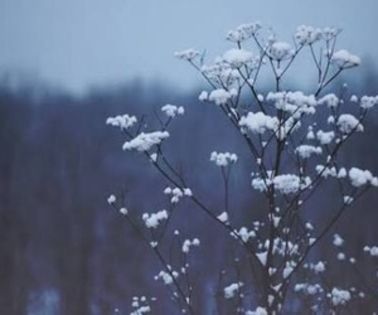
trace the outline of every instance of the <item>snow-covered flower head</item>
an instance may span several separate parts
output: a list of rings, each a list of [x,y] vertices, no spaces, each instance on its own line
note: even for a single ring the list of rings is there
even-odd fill
[[[316,138],[319,140],[320,144],[325,145],[330,144],[333,140],[335,136],[335,133],[332,131],[330,131],[326,132],[322,130],[318,130],[316,134]]]
[[[246,65],[252,62],[254,57],[254,56],[251,52],[244,49],[230,49],[223,54],[223,58],[225,62],[229,63],[232,67],[238,68],[244,65]]]
[[[333,245],[337,247],[341,247],[344,243],[344,239],[338,234],[334,234],[333,237]]]
[[[133,139],[124,143],[123,146],[123,150],[135,150],[141,152],[150,150],[152,146],[159,144],[165,139],[169,137],[169,133],[166,131],[154,131],[156,132],[146,133],[141,133]]]
[[[339,98],[333,93],[329,93],[331,94],[328,94],[319,99],[317,103],[319,104],[317,105],[325,105],[330,108],[335,108],[337,107],[339,103]]]
[[[158,275],[155,276],[155,279],[156,281],[161,279],[165,285],[169,285],[173,283],[175,277],[176,279],[179,275],[180,274],[176,271],[172,270],[170,273],[162,270],[163,271],[160,271]]]
[[[169,104],[165,104],[161,109],[161,111],[165,113],[168,117],[173,118],[177,116],[178,115],[183,115],[185,111],[184,112],[184,107],[180,106],[179,107],[174,105]]]
[[[270,46],[268,50],[268,52],[269,56],[275,60],[280,61],[287,59],[289,59],[294,53],[294,51],[292,47],[289,43],[285,42],[275,41]]]
[[[378,178],[373,176],[371,172],[368,170],[363,170],[356,167],[352,167],[349,171],[348,175],[351,181],[352,186],[356,187],[360,187],[366,185],[366,184],[370,184],[376,187],[378,186]]]
[[[343,114],[341,115],[340,115],[337,121],[337,127],[338,125],[340,131],[345,134],[348,134],[355,130],[358,131],[362,132],[364,129],[362,125],[356,117],[351,114]]]
[[[262,307],[260,307],[260,306],[256,308],[255,311],[248,311],[244,314],[249,315],[268,315],[268,313],[266,309]]]
[[[147,228],[152,228],[156,229],[163,220],[167,220],[168,218],[168,213],[166,210],[162,210],[155,213],[148,214],[148,213],[143,214],[142,218],[144,221]]]
[[[238,26],[236,30],[232,30],[227,33],[226,39],[232,42],[242,42],[250,38],[254,35],[261,29],[261,25],[260,22],[255,22],[253,23],[243,24],[239,26]]]
[[[313,155],[318,155],[322,153],[322,148],[320,147],[316,147],[311,145],[307,145],[303,144],[305,145],[301,145],[296,148],[295,151],[301,158],[306,159],[312,156]]]
[[[112,194],[113,195],[110,195],[107,199],[108,204],[111,205],[115,203],[116,201],[116,196]]]
[[[300,91],[291,92],[293,91],[283,91],[281,92],[269,92],[267,96],[267,101],[272,102],[276,108],[293,114],[293,118],[298,118],[302,113],[307,114],[315,114],[315,107],[317,104],[316,99],[314,95],[306,95]]]
[[[210,161],[214,162],[217,166],[225,167],[229,165],[230,164],[236,163],[238,158],[236,154],[228,152],[220,153],[214,151],[211,153],[210,160]]]
[[[364,109],[368,109],[373,107],[377,105],[378,103],[378,96],[362,96],[360,102],[360,107]]]
[[[318,28],[315,28],[311,26],[304,25],[299,25],[295,34],[295,38],[298,43],[302,45],[309,45],[314,43],[322,38],[322,30]]]
[[[207,65],[203,65],[201,69],[202,74],[206,76],[206,77],[210,79],[218,85],[223,87],[226,86],[228,87],[232,85],[240,79],[240,74],[231,64],[227,62],[222,58],[217,58],[213,64]]]
[[[279,123],[277,117],[273,117],[265,114],[262,112],[252,113],[254,112],[249,112],[246,116],[242,116],[239,122],[239,126],[246,130],[250,131],[250,132],[258,134],[262,134],[269,130],[273,131],[277,130]]]
[[[185,49],[187,50],[179,51],[174,53],[175,57],[179,58],[180,59],[191,61],[198,57],[200,54],[200,52],[194,49]]]
[[[241,282],[237,282],[239,283],[233,283],[229,285],[224,288],[224,296],[226,299],[230,299],[234,298],[238,294],[240,290],[243,286],[244,284]]]
[[[194,240],[186,239],[183,243],[182,248],[182,252],[186,254],[189,253],[191,247],[198,247],[200,244],[200,240],[197,238],[192,239]]]
[[[326,40],[331,40],[335,38],[341,31],[342,30],[337,28],[331,27],[327,27],[322,30],[322,37]]]
[[[301,178],[298,176],[294,174],[283,174],[277,176],[273,178],[273,184],[275,188],[275,189],[283,194],[288,194],[295,193],[301,189],[303,189],[307,187],[311,184],[311,182],[310,178],[306,177],[307,178]]]
[[[338,66],[342,68],[348,68],[360,65],[361,61],[361,59],[357,56],[352,54],[346,50],[342,49],[335,52],[334,53],[331,58],[331,61]]]
[[[227,104],[227,103],[233,96],[234,95],[230,92],[225,90],[226,89],[220,88],[222,89],[218,89],[211,91],[211,92],[208,99],[209,99],[209,101],[213,102],[218,106]]]
[[[181,198],[185,196],[190,197],[193,195],[193,194],[190,188],[185,188],[181,189],[177,187],[173,188],[169,187],[166,187],[164,190],[164,194],[172,197],[170,198],[171,203],[175,204],[179,202]]]
[[[130,116],[127,114],[123,115],[120,115],[112,117],[108,117],[105,124],[110,125],[115,127],[119,127],[121,129],[126,129],[130,128],[136,124],[137,122],[137,118],[134,116]]]
[[[344,305],[348,303],[351,299],[352,298],[351,293],[347,290],[345,290],[337,288],[333,288],[330,294],[329,295],[331,302],[334,306]]]

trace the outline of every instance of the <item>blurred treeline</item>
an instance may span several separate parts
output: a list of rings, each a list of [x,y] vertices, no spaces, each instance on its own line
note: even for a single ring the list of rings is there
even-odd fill
[[[188,94],[173,92],[174,88],[145,84],[139,81],[112,88],[93,89],[80,97],[48,88],[34,87],[32,83],[26,86],[10,87],[3,81],[0,88],[0,314],[21,314],[113,314],[116,307],[126,314],[133,295],[166,296],[152,278],[161,268],[145,244],[140,242],[135,234],[121,217],[107,205],[106,198],[111,193],[125,192],[128,206],[137,213],[155,211],[168,206],[161,193],[166,183],[142,157],[121,151],[123,137],[119,132],[105,125],[106,117],[122,113],[147,114],[146,123],[156,120],[154,112],[160,112],[160,106],[169,103],[185,106],[187,115],[173,125],[173,134],[167,154],[197,188],[203,198],[213,207],[220,207],[222,186],[220,173],[207,161],[212,150],[240,152],[241,143],[225,119],[214,107],[197,103],[198,89]],[[175,218],[175,224],[185,233],[192,236],[202,235],[202,247],[199,253],[200,260],[197,275],[198,279],[218,265],[227,264],[226,246],[214,240],[208,219],[186,202]],[[378,245],[378,234],[376,224],[378,217],[378,195],[372,192],[338,224],[353,252],[366,243]],[[368,168],[378,175],[378,116],[376,112],[369,118],[364,135],[356,137],[344,153],[345,164]],[[259,208],[260,200],[249,187],[250,176],[248,172],[249,165],[247,161],[233,173],[231,206],[235,209],[234,218],[240,226],[248,212]],[[378,75],[371,73],[350,85],[355,94],[378,94]],[[332,193],[322,195],[313,206],[314,213],[324,206]],[[348,275],[338,271],[338,277],[344,281]],[[204,309],[208,307],[199,295],[198,301]],[[205,283],[202,290],[213,290]]]

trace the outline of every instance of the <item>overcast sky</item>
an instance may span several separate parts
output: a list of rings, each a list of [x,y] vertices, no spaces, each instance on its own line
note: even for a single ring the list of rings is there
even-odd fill
[[[290,35],[299,24],[308,24],[321,27],[326,26],[337,26],[344,29],[341,39],[342,46],[361,56],[378,57],[377,33],[378,29],[378,0],[372,0],[0,0],[0,71],[19,70],[36,73],[47,81],[64,86],[75,91],[79,91],[92,84],[103,84],[129,80],[137,77],[145,79],[156,79],[183,87],[191,85],[196,77],[188,68],[173,57],[174,51],[190,47],[201,49],[207,48],[211,55],[221,51],[227,44],[224,40],[225,33],[230,29],[242,23],[258,20],[265,25],[273,27],[284,40],[290,40]]]

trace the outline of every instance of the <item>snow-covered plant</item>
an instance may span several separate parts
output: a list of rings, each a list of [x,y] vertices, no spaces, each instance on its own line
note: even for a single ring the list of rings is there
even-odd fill
[[[360,58],[344,49],[336,49],[336,41],[341,31],[334,28],[316,28],[309,26],[299,26],[291,43],[279,39],[270,30],[266,35],[260,23],[242,24],[227,34],[227,38],[234,46],[209,63],[204,63],[204,54],[192,49],[174,53],[178,58],[186,61],[198,71],[208,85],[208,89],[200,92],[199,101],[214,105],[214,111],[222,111],[249,153],[245,154],[244,148],[235,153],[214,151],[211,147],[206,158],[221,172],[224,189],[220,197],[224,202],[223,208],[213,210],[175,166],[164,148],[171,144],[171,124],[191,109],[169,104],[161,107],[160,128],[151,129],[142,119],[129,115],[110,117],[106,123],[121,129],[125,136],[123,150],[132,151],[146,158],[166,182],[167,186],[161,190],[168,199],[166,209],[142,214],[133,213],[112,194],[107,202],[121,213],[153,251],[161,266],[154,278],[167,287],[175,304],[181,313],[200,314],[193,301],[193,286],[188,275],[198,247],[204,242],[192,235],[181,239],[181,233],[170,226],[173,213],[184,201],[208,216],[210,222],[223,228],[242,252],[234,261],[238,266],[241,254],[247,260],[250,268],[239,273],[232,279],[225,279],[226,270],[220,271],[218,304],[230,303],[238,314],[282,314],[295,299],[303,299],[309,308],[302,311],[337,313],[362,296],[362,291],[337,283],[325,285],[322,275],[327,273],[331,263],[310,255],[315,247],[328,235],[347,210],[370,189],[378,187],[378,178],[369,171],[355,165],[343,165],[339,158],[340,152],[351,137],[364,131],[366,116],[378,103],[378,96],[361,96],[349,95],[346,85],[338,93],[326,91],[341,73],[360,64]],[[266,201],[263,216],[257,216],[257,212],[249,212],[243,227],[232,221],[231,211],[237,213],[238,209],[230,207],[230,174],[243,161],[249,161],[250,187],[245,187],[244,194],[259,193]],[[324,185],[336,185],[340,191],[337,209],[333,205],[324,221],[316,226],[306,220],[307,204]],[[289,90],[285,79],[299,55],[307,55],[314,65],[316,83],[310,92]],[[356,262],[343,250],[344,240],[340,235],[334,234],[331,246],[337,250],[337,261]],[[263,71],[271,75],[273,86],[271,91],[263,93],[259,86]],[[136,303],[132,314],[148,313],[150,308]],[[365,254],[378,257],[378,249],[374,246],[365,246]],[[170,235],[175,240],[166,254],[163,244]],[[172,251],[179,253],[180,259],[171,262]],[[224,239],[212,237],[213,243]]]

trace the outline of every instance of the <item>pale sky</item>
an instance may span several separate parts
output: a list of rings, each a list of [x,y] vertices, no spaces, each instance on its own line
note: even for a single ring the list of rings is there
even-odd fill
[[[283,40],[290,41],[290,34],[302,23],[321,27],[326,26],[337,26],[345,29],[340,40],[341,46],[363,57],[368,55],[373,59],[378,58],[377,27],[378,0],[372,0],[0,0],[0,72],[12,70],[32,72],[37,74],[45,80],[78,92],[93,84],[106,84],[130,80],[134,78],[153,79],[176,85],[180,88],[192,86],[197,78],[188,67],[173,57],[174,51],[192,47],[202,50],[206,48],[211,56],[221,52],[230,44],[223,40],[226,32],[240,24],[260,20],[264,25],[273,27]]]

